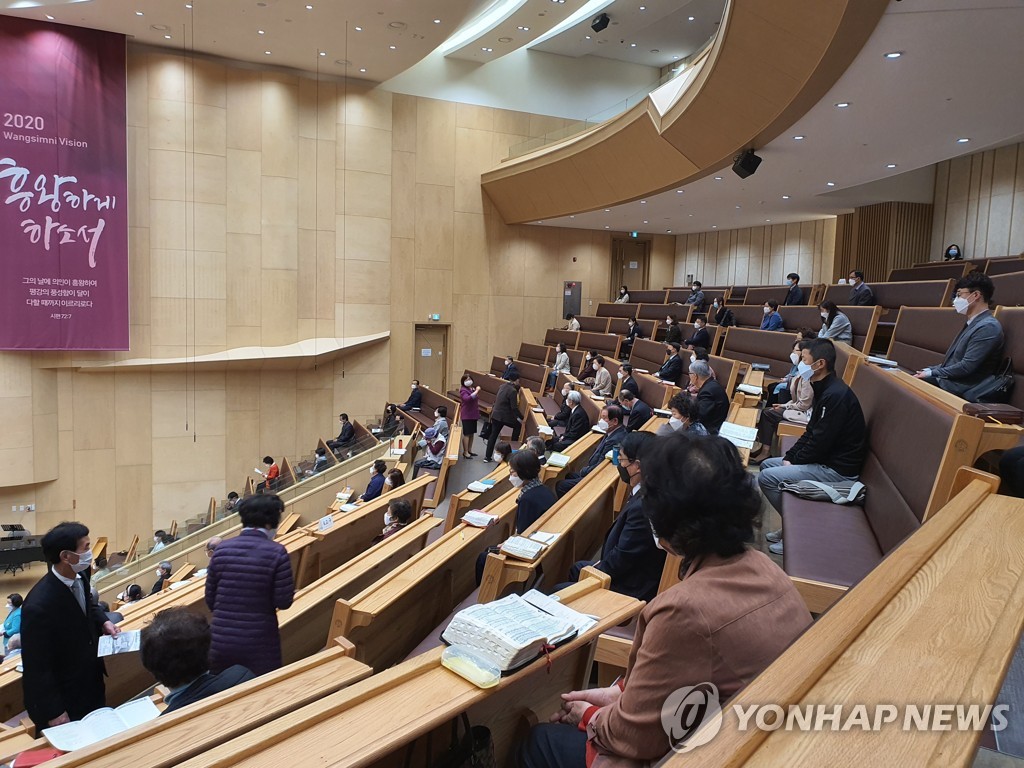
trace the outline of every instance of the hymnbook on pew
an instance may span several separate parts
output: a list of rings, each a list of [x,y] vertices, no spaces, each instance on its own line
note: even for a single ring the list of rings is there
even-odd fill
[[[522,596],[514,595],[489,603],[471,606],[459,612],[442,634],[442,640],[452,646],[467,647],[493,664],[502,672],[512,671],[535,659],[549,647],[564,643],[594,625],[594,619],[571,609],[546,596],[532,590]]]
[[[545,548],[554,543],[558,539],[559,533],[547,533],[539,531],[531,534],[527,537],[513,536],[502,543],[499,549],[500,553],[512,557],[530,562],[537,560]]]
[[[757,436],[757,429],[753,427],[747,427],[726,421],[720,428],[719,435],[733,443],[736,447],[741,448],[752,449],[755,440]]]
[[[133,727],[156,719],[160,715],[160,711],[149,698],[144,697],[124,704],[115,709],[103,708],[93,711],[80,720],[45,729],[41,733],[53,747],[65,752],[69,752],[89,746],[111,736],[121,733]]]

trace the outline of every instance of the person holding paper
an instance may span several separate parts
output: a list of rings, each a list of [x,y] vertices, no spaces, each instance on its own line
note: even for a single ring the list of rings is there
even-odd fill
[[[226,540],[219,545],[210,561],[205,584],[205,601],[213,616],[210,671],[218,673],[238,663],[259,676],[282,666],[281,646],[276,611],[291,607],[294,595],[294,581],[289,554],[281,544],[273,540],[285,505],[277,495],[267,494],[247,497],[238,506],[243,529],[238,536]]]
[[[28,714],[38,730],[76,720],[105,705],[104,666],[98,655],[98,638],[103,633],[116,637],[120,632],[92,599],[89,579],[92,557],[89,529],[79,522],[66,522],[58,525],[45,534],[41,542],[44,558],[51,568],[28,594],[22,607],[23,681],[25,704]]]
[[[271,491],[275,489],[280,472],[280,469],[271,455],[263,457],[263,463],[266,468],[265,471],[254,470],[265,479],[256,485],[256,493],[262,493],[266,491]]]
[[[759,675],[812,623],[806,605],[787,575],[763,553],[749,546],[762,502],[733,445],[721,437],[694,439],[678,434],[651,441],[643,453],[642,495],[652,543],[681,558],[680,581],[653,598],[640,613],[624,677],[609,687],[564,693],[560,707],[546,724],[534,726],[515,757],[521,768],[575,768],[611,764],[618,766],[656,763],[674,747],[662,725],[662,706],[678,688],[711,682],[724,702]]]

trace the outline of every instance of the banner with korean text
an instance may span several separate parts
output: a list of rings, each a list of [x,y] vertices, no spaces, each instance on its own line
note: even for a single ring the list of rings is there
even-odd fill
[[[126,53],[123,35],[0,15],[0,142],[0,349],[41,350],[123,350],[129,348],[128,225],[126,138]]]

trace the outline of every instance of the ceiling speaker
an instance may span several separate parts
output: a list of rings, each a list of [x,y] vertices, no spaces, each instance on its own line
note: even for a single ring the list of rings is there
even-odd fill
[[[607,13],[602,13],[594,18],[591,25],[592,30],[597,34],[607,28],[610,22],[610,19]]]
[[[748,149],[736,157],[733,164],[732,169],[740,178],[746,178],[754,174],[763,159],[756,155],[752,149]]]

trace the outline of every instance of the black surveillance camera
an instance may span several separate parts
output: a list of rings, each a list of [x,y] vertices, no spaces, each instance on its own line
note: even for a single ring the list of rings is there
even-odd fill
[[[607,13],[602,13],[593,19],[591,26],[592,30],[597,34],[607,28],[610,22],[610,19]]]

